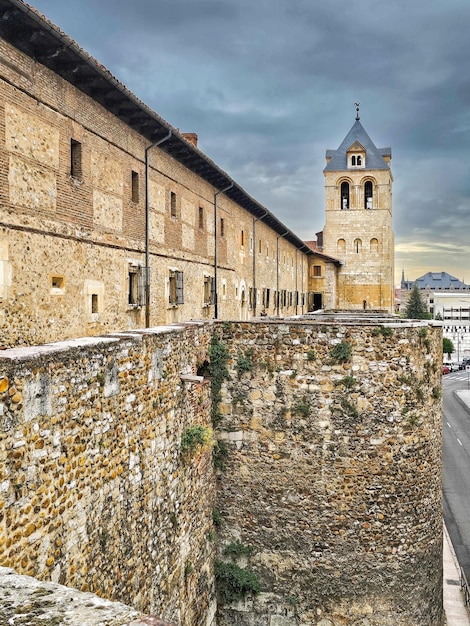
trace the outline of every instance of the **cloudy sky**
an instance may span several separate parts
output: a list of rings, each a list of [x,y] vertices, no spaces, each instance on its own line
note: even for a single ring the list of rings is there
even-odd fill
[[[470,283],[470,35],[470,0],[208,0],[31,0],[31,4],[64,31],[161,116],[183,132],[197,132],[200,149],[305,241],[324,227],[324,183],[325,149],[337,149],[355,121],[354,102],[360,101],[361,122],[377,147],[392,146],[394,232],[396,240],[396,283],[404,268],[407,279],[414,279],[428,271],[446,271]]]

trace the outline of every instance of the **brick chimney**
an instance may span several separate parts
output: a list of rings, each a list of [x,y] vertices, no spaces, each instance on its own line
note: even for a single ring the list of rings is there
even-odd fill
[[[197,147],[198,143],[198,135],[195,133],[182,133],[182,136],[190,143],[196,147]]]

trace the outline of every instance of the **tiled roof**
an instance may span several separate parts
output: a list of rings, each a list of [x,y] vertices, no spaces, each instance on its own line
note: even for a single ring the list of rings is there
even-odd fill
[[[389,169],[389,166],[383,157],[387,156],[391,158],[391,148],[377,148],[358,119],[353,126],[337,150],[326,150],[326,157],[330,159],[323,171],[338,171],[347,170],[347,151],[356,142],[360,144],[366,151],[366,169]]]

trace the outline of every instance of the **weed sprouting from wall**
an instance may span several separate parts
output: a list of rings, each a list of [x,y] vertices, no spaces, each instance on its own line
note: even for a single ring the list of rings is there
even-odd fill
[[[372,336],[377,336],[381,335],[384,337],[391,337],[393,334],[393,330],[391,327],[387,326],[379,326],[381,327],[377,327],[373,328],[372,332]]]
[[[214,566],[217,590],[222,603],[228,603],[242,599],[251,594],[255,595],[259,593],[260,589],[260,581],[257,575],[252,571],[246,568],[242,568],[234,563],[226,563],[216,559]]]
[[[252,371],[254,365],[253,360],[253,349],[248,349],[244,354],[240,352],[237,358],[236,367],[238,375],[240,379],[243,373]]]
[[[190,426],[182,433],[180,449],[182,455],[191,455],[199,448],[214,444],[212,429],[199,424]]]
[[[238,541],[232,542],[225,547],[223,553],[226,556],[228,556],[234,560],[240,557],[244,556],[248,556],[252,554],[253,550],[252,546],[247,546]]]
[[[352,350],[351,345],[347,342],[343,341],[334,346],[334,347],[330,352],[330,357],[333,363],[343,363],[351,360],[352,354]]]

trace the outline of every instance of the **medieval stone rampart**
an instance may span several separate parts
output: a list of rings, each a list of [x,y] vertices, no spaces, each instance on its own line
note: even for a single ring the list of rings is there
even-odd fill
[[[219,437],[228,445],[226,470],[218,480],[218,507],[224,514],[222,560],[246,565],[259,575],[262,592],[248,601],[230,602],[220,609],[218,626],[289,626],[293,624],[325,626],[353,625],[358,626],[439,626],[442,621],[441,430],[440,371],[442,338],[439,328],[413,323],[380,326],[331,319],[323,323],[271,322],[264,324],[233,324],[221,328],[221,342],[230,347],[231,375],[223,391]]]
[[[263,319],[249,323],[198,323],[0,352],[1,475],[0,480],[0,563],[17,571],[121,601],[181,625],[265,626],[442,626],[440,391],[441,329],[425,323],[348,319]],[[211,385],[196,374],[206,373],[214,336],[227,357],[217,411],[210,405]],[[223,576],[234,564],[250,575],[248,588],[260,592],[238,598]],[[203,445],[183,451],[182,442],[194,426],[202,426],[208,436]],[[211,411],[217,422],[219,444],[216,473],[211,462]],[[216,617],[214,556],[217,562],[219,605]]]

